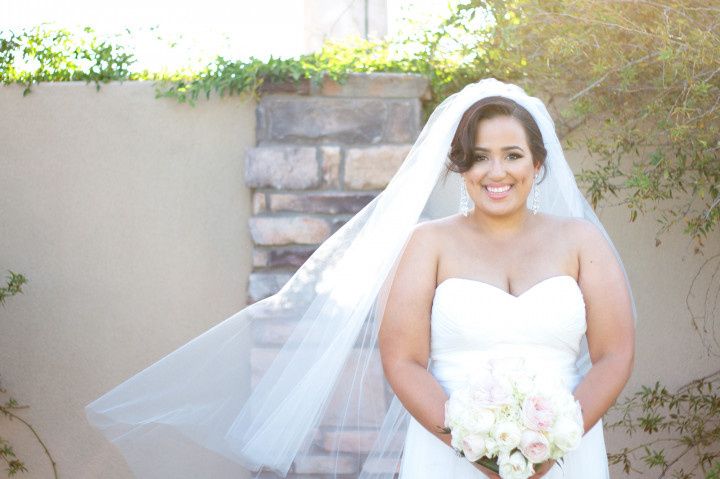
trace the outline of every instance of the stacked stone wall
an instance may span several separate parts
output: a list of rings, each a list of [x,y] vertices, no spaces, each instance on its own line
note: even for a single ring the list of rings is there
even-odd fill
[[[428,98],[428,81],[420,76],[401,74],[374,73],[370,74],[352,74],[343,86],[329,79],[317,88],[306,82],[298,84],[263,85],[256,112],[256,146],[247,151],[245,157],[245,182],[253,191],[250,230],[253,242],[253,270],[249,280],[248,303],[256,302],[277,292],[323,241],[329,237],[382,191],[405,158],[421,129],[421,101]],[[322,425],[312,446],[312,456],[293,464],[289,478],[323,478],[334,467],[336,459],[346,478],[356,477],[363,460],[374,440],[378,424],[369,422],[365,430],[337,438],[331,423]],[[288,321],[266,321],[255,326],[251,353],[253,385],[258,381],[296,325]],[[336,440],[342,445],[340,457],[327,453]],[[370,372],[382,383],[382,369],[374,366]],[[379,401],[387,400],[388,391],[380,387],[377,392]],[[366,411],[370,418],[374,411]]]

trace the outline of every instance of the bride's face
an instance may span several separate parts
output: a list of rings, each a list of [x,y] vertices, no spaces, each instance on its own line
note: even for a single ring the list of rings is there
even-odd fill
[[[519,120],[510,116],[499,116],[488,119],[484,119],[478,122],[475,146],[475,158],[470,169],[464,175],[468,193],[476,208],[489,214],[500,215],[511,213],[526,207],[527,198],[531,190],[535,175],[539,168],[534,166],[530,149],[527,142],[525,131]]]

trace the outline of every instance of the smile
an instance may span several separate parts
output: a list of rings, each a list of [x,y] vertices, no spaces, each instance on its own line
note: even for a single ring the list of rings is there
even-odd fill
[[[514,185],[504,185],[501,187],[491,186],[485,185],[484,187],[490,197],[496,199],[504,198],[512,187]]]
[[[485,188],[489,191],[497,193],[506,191],[510,189],[511,185],[505,185],[501,187],[495,187],[486,185]]]

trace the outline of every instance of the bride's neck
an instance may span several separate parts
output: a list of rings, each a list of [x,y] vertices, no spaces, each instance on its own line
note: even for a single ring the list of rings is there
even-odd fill
[[[526,208],[522,209],[509,215],[489,215],[483,212],[477,211],[473,211],[468,217],[477,231],[487,237],[500,240],[504,240],[522,235],[530,225],[532,220],[530,211]]]

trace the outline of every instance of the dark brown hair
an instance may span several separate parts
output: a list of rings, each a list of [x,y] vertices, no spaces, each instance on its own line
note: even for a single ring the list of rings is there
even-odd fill
[[[547,172],[545,161],[547,154],[539,127],[530,113],[523,107],[516,102],[503,96],[489,96],[478,101],[465,111],[460,121],[451,144],[443,182],[451,170],[462,174],[470,169],[474,161],[474,150],[476,143],[477,125],[482,120],[502,116],[510,116],[520,121],[526,134],[526,139],[530,149],[534,165],[544,165],[542,178],[544,178]]]

